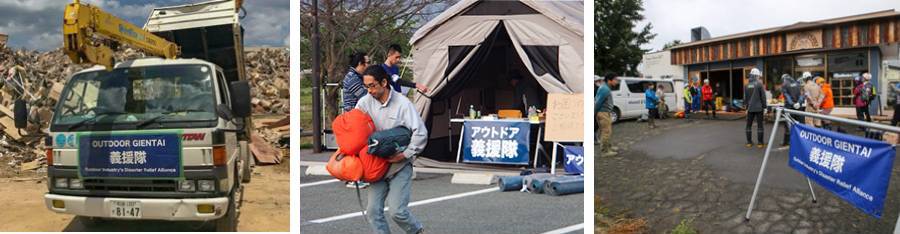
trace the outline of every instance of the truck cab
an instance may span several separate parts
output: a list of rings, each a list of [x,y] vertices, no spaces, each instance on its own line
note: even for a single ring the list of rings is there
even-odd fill
[[[244,70],[242,28],[238,19],[239,1],[218,0],[201,3],[153,9],[143,30],[177,44],[182,53],[178,59],[150,57],[116,63],[112,67],[97,66],[77,72],[69,78],[53,111],[53,115],[45,142],[48,165],[48,192],[44,197],[47,208],[55,212],[82,216],[89,220],[110,219],[142,219],[184,221],[212,221],[218,231],[235,231],[243,189],[242,182],[249,182],[252,161],[249,149],[250,133],[253,129],[250,110],[250,88]],[[14,106],[16,128],[27,128],[28,109],[24,100],[17,100]]]
[[[246,127],[240,118],[249,116],[249,97],[238,97],[250,93],[246,82],[227,83],[221,67],[203,60],[146,58],[120,63],[110,72],[99,66],[73,74],[64,88],[60,100],[55,107],[49,134],[46,139],[48,166],[48,193],[44,196],[47,207],[52,211],[91,217],[127,219],[188,220],[216,220],[216,226],[228,230],[233,230],[240,195],[242,178],[250,173],[244,165],[249,163],[250,154],[245,141],[239,141],[238,136]]]

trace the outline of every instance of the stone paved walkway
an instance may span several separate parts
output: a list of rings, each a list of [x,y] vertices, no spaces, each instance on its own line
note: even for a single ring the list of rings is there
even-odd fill
[[[764,150],[743,148],[743,121],[707,121],[663,120],[661,128],[649,130],[644,123],[628,121],[614,125],[615,145],[620,148],[620,154],[612,157],[595,157],[595,192],[605,200],[605,205],[612,210],[646,218],[652,234],[672,230],[682,219],[693,219],[693,226],[702,233],[891,233],[900,211],[900,196],[897,164],[890,187],[883,217],[878,219],[863,213],[813,182],[819,201],[813,204],[805,178],[786,165],[786,150],[771,156],[765,179],[750,222],[743,222]],[[776,139],[780,142],[780,134]]]

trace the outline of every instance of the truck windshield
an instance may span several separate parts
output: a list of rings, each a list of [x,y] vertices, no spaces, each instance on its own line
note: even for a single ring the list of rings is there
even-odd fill
[[[56,107],[53,123],[53,131],[66,131],[84,129],[91,129],[95,126],[106,126],[115,129],[130,129],[141,128],[151,122],[160,124],[146,127],[159,126],[174,123],[197,122],[208,122],[217,120],[211,67],[204,65],[165,65],[156,66],[121,68],[110,71],[97,71],[78,74],[71,78],[62,93],[62,97]]]

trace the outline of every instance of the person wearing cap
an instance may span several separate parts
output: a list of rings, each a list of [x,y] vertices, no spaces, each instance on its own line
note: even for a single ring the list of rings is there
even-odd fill
[[[763,118],[767,105],[767,100],[763,84],[759,80],[762,74],[758,69],[753,68],[749,75],[749,83],[745,86],[744,97],[744,107],[747,111],[747,119],[745,129],[746,138],[747,142],[746,147],[752,147],[752,125],[754,120],[757,122],[758,148],[762,148],[764,146],[763,139],[764,131]]]
[[[717,118],[716,113],[714,101],[714,93],[712,88],[709,83],[709,79],[705,79],[704,84],[701,91],[702,95],[702,105],[705,110],[706,115],[707,119],[710,119],[710,111],[712,111],[712,117],[713,119]]]
[[[817,76],[815,79],[816,84],[817,84],[822,88],[823,99],[821,103],[819,113],[825,115],[830,115],[834,108],[833,92],[831,86],[823,77]],[[825,129],[831,130],[831,126],[830,121],[826,120],[822,120],[822,127]]]
[[[802,83],[798,82],[792,77],[788,74],[782,74],[782,82],[781,91],[784,97],[785,103],[785,108],[793,110],[802,111],[801,103],[803,103],[805,98],[802,91]],[[784,128],[784,133],[783,137],[782,146],[786,146],[789,145],[790,134],[790,130],[787,121],[785,121]],[[797,115],[791,115],[791,117],[799,122],[803,122],[803,116]]]
[[[596,120],[599,126],[596,138],[598,138],[597,142],[600,144],[601,156],[612,156],[618,154],[614,150],[610,143],[610,140],[612,132],[612,119],[610,114],[613,110],[613,105],[614,101],[611,92],[610,85],[614,86],[618,85],[617,75],[613,73],[606,74],[601,81],[594,98],[595,103]]]
[[[810,72],[803,72],[803,80],[805,81],[804,90],[804,94],[806,97],[806,104],[805,111],[812,113],[818,113],[822,103],[824,99],[824,95],[821,88],[812,78]],[[821,120],[817,118],[806,118],[806,124],[811,126],[820,127],[821,125]]]

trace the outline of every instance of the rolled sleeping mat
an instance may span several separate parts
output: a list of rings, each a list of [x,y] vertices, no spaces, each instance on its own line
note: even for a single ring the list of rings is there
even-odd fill
[[[520,190],[523,186],[523,181],[525,176],[502,176],[498,177],[498,186],[500,190],[501,191],[509,191]]]
[[[545,187],[551,182],[557,181],[561,181],[576,180],[582,176],[567,176],[553,175],[551,174],[550,176],[537,179],[531,184],[530,191],[536,191],[536,193],[546,193]]]
[[[584,189],[584,181],[583,177],[579,178],[568,178],[560,180],[550,181],[545,183],[544,192],[550,195],[557,196],[578,193],[583,193]]]
[[[543,181],[551,177],[555,177],[551,174],[547,173],[538,173],[525,176],[524,181],[525,186],[528,191],[532,193],[542,193],[543,187]]]

